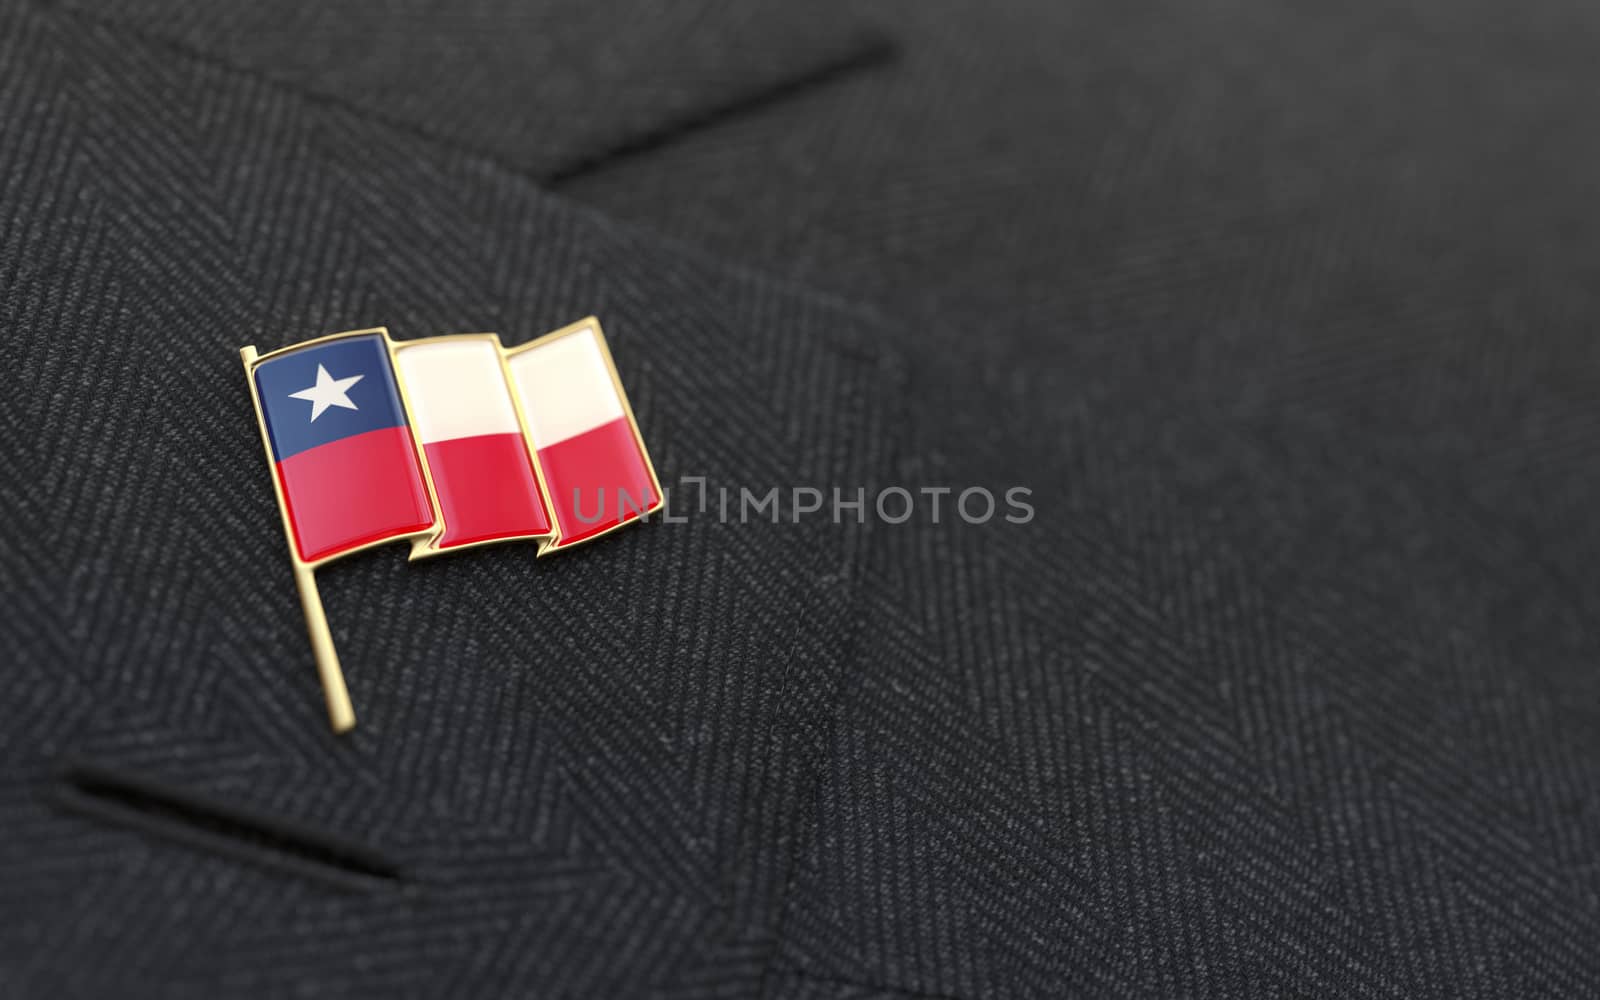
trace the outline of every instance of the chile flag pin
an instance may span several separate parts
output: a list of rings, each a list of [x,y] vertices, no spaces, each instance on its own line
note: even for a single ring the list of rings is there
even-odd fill
[[[539,556],[596,538],[661,508],[663,495],[597,320],[591,317],[508,351],[494,333],[451,335],[395,343],[383,327],[332,334],[260,356],[252,346],[240,350],[258,418],[308,629],[334,732],[353,728],[355,716],[316,584],[315,569],[324,563],[387,542],[410,539],[412,560],[503,541],[537,540]]]

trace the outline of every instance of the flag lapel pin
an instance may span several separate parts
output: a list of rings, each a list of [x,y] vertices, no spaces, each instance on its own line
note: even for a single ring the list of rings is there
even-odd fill
[[[240,349],[333,731],[352,729],[355,716],[315,580],[315,569],[328,562],[388,542],[410,540],[412,560],[505,541],[536,541],[538,556],[566,549],[641,519],[662,506],[662,492],[597,319],[591,317],[508,352],[494,333],[449,335],[396,343],[383,327],[332,334],[261,355],[252,346]]]

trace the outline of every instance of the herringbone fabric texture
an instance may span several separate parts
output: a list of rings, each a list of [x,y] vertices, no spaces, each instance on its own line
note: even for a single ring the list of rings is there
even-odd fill
[[[484,154],[540,178],[566,175],[600,159],[656,143],[698,123],[882,56],[887,42],[879,31],[839,0],[796,5],[780,0],[676,0],[669,10],[641,13],[626,0],[476,0],[468,5],[441,0],[396,0],[370,5],[330,5],[309,0],[197,3],[186,0],[58,0],[60,8],[198,58],[240,68],[407,129]]]
[[[0,996],[1587,997],[1600,992],[1600,679],[1595,634],[1597,438],[1590,209],[1525,196],[1524,266],[1473,234],[1465,206],[1356,171],[1323,216],[1306,178],[1253,196],[1229,147],[1255,136],[1369,135],[1333,114],[1254,132],[1195,87],[1183,42],[1237,37],[1234,58],[1273,58],[1278,17],[1245,5],[1153,17],[1021,5],[970,29],[883,6],[902,55],[861,74],[828,75],[884,51],[851,15],[810,27],[787,5],[614,16],[615,52],[552,77],[518,63],[517,24],[606,26],[562,2],[528,14],[405,5],[385,51],[347,62],[296,41],[359,42],[373,15],[290,5],[281,18],[181,4],[0,5],[0,484],[6,649],[0,694]],[[384,549],[325,570],[322,588],[363,721],[343,740],[327,734],[237,352],[383,322],[400,338],[486,329],[517,343],[591,312],[601,316],[658,469],[720,487],[1031,486],[1038,517],[1028,525],[930,520],[653,524],[548,561],[506,546],[418,566]],[[144,808],[114,819],[64,807],[62,770],[85,763],[380,856],[393,873],[338,883],[350,858],[289,864],[280,844]],[[1015,151],[1062,104],[1081,113],[1048,162]],[[722,251],[724,260],[540,190],[553,177],[571,194]],[[1573,62],[1553,58],[1532,93],[1569,95]],[[457,76],[473,60],[452,38],[490,45],[493,74]],[[1510,169],[1447,190],[1513,191]],[[1358,10],[1317,38],[1367,39]],[[759,97],[827,76],[827,85],[757,109]],[[995,94],[1032,93],[1038,104],[999,116]],[[1074,27],[1076,60],[1043,58]],[[1581,163],[1588,139],[1543,139]]]
[[[660,246],[540,195],[526,181],[428,142],[71,15],[20,13],[6,18],[3,99],[8,131],[3,259],[6,363],[17,386],[5,401],[7,641],[13,652],[5,692],[1,981],[7,995],[276,995],[297,990],[370,996],[617,995],[645,990],[759,992],[853,636],[851,607],[859,545],[832,525],[653,525],[606,542],[601,557],[532,562],[532,548],[411,567],[396,549],[321,574],[364,723],[346,742],[326,733],[236,351],[384,321],[399,337],[493,328],[515,343],[592,311],[602,315],[658,466],[727,482],[820,482],[881,467],[889,438],[882,414],[896,367],[868,326],[844,311]],[[314,884],[71,818],[51,801],[57,767],[66,756],[118,764],[385,850],[406,873],[403,891],[341,898]]]
[[[1027,481],[1050,499],[1036,531],[886,532],[868,564],[869,663],[841,707],[842,751],[825,781],[817,876],[792,898],[786,945],[839,974],[936,994],[981,995],[999,981],[1028,996],[1595,996],[1600,706],[1595,594],[1600,592],[1600,412],[1596,406],[1600,145],[1587,127],[1600,25],[1593,9],[1553,3],[1151,4],[991,4],[941,0],[872,5],[897,34],[897,61],[562,182],[560,190],[619,215],[892,311],[908,357],[917,435],[904,477],[922,482]]]

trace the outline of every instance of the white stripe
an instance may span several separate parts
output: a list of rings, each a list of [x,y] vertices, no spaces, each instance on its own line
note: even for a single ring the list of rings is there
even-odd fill
[[[405,385],[415,431],[421,443],[430,443],[487,434],[520,432],[520,428],[494,342],[483,340],[460,340],[397,345],[396,356]]]
[[[622,402],[592,328],[586,327],[548,343],[511,355],[509,365],[536,449],[542,449],[625,416]]]

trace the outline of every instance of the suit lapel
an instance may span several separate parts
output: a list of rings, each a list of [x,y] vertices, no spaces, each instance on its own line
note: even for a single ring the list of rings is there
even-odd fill
[[[334,967],[360,954],[372,976],[401,975],[417,948],[433,948],[440,982],[528,981],[519,956],[537,951],[564,991],[600,996],[646,985],[626,978],[654,966],[690,978],[709,966],[755,977],[773,945],[780,903],[855,635],[851,612],[863,528],[822,518],[722,523],[719,491],[864,484],[883,463],[898,366],[866,319],[834,303],[616,225],[538,191],[523,176],[266,81],[52,13],[16,22],[28,43],[0,103],[42,140],[6,198],[33,206],[30,226],[7,229],[7,258],[25,263],[2,307],[7,360],[36,390],[0,403],[5,435],[25,445],[28,476],[7,481],[9,554],[56,538],[51,567],[19,565],[13,604],[29,699],[6,726],[18,775],[2,804],[31,871],[65,849],[98,891],[58,895],[41,918],[69,949],[90,908],[138,905],[154,884],[225,885],[252,927],[212,919],[209,905],[163,912],[141,941],[141,968],[157,982],[208,982],[244,934],[257,944],[256,982],[291,987],[298,969]],[[494,328],[515,344],[591,311],[601,316],[657,466],[687,523],[637,526],[579,552],[534,562],[532,548],[505,547],[409,567],[399,547],[329,568],[322,587],[364,723],[345,741],[328,736],[235,351],[383,321],[400,337]],[[328,925],[310,936],[295,929],[310,884],[285,893],[271,867],[234,871],[236,859],[41,809],[61,752],[118,766],[386,852],[403,872],[413,921],[365,898],[323,901]],[[595,963],[594,957],[646,938],[673,962]],[[680,478],[704,477],[711,500],[703,514]],[[447,940],[430,940],[421,927],[482,928]],[[145,853],[136,872],[118,862],[133,842]],[[609,945],[571,951],[572,934]]]

